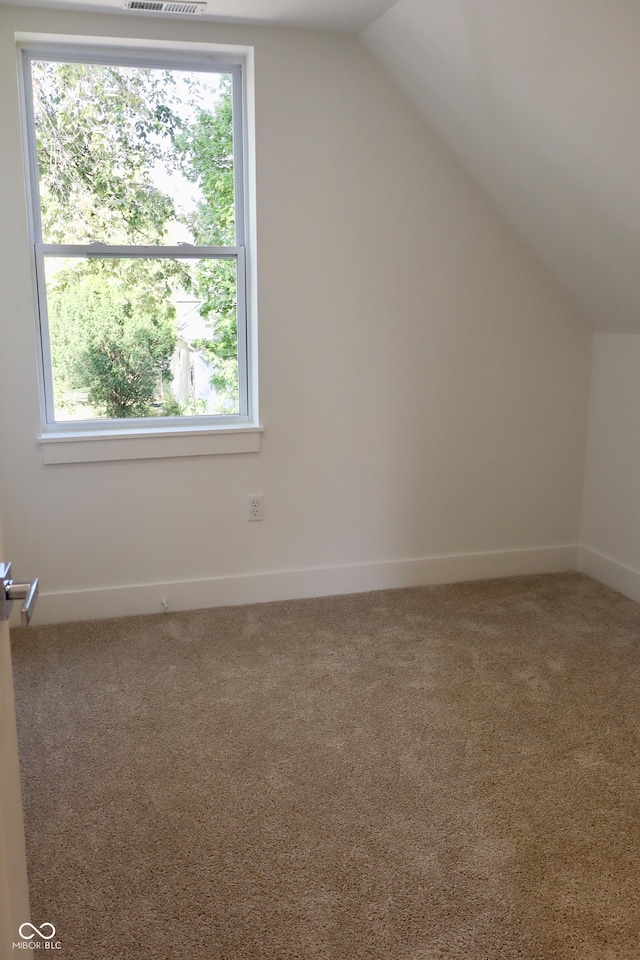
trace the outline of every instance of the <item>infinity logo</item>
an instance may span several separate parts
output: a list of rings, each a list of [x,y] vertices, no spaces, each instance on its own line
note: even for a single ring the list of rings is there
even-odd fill
[[[19,934],[22,939],[31,939],[36,933],[44,940],[51,940],[55,935],[55,928],[52,924],[47,922],[43,923],[40,929],[29,922],[26,922],[21,925],[19,929]],[[49,927],[51,931],[50,935],[43,932],[45,927]],[[24,930],[29,927],[33,932],[31,933],[25,933]]]

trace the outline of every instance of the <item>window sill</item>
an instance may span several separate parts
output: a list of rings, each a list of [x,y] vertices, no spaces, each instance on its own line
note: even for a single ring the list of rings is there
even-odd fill
[[[263,430],[261,426],[249,425],[240,427],[199,429],[188,427],[154,429],[146,428],[135,430],[105,430],[98,432],[57,433],[53,432],[38,437],[44,464],[58,464],[139,459],[155,459],[259,452],[260,446],[260,436]]]

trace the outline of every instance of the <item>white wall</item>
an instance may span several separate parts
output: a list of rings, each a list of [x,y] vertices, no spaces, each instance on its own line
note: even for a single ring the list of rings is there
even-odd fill
[[[635,599],[640,599],[640,335],[599,333],[594,337],[593,360],[585,482],[581,569]]]
[[[0,372],[0,480],[6,544],[17,573],[38,573],[42,579],[41,620],[159,610],[162,596],[175,608],[576,566],[579,535],[591,337],[548,277],[498,218],[356,38],[312,32],[2,8],[0,12],[0,123],[4,144],[0,159],[3,224]],[[195,39],[256,45],[261,420],[266,428],[260,454],[51,466],[43,466],[36,438],[39,430],[33,309],[22,175],[14,45],[14,30]],[[264,522],[247,523],[244,501],[250,493],[264,493]]]

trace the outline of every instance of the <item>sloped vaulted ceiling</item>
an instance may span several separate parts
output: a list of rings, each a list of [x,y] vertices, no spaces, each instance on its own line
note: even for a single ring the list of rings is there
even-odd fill
[[[499,210],[581,308],[596,330],[640,331],[640,4],[635,0],[401,0],[359,35]]]

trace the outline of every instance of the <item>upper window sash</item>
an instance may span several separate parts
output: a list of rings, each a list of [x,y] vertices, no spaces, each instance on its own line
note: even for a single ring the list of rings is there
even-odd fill
[[[246,185],[245,174],[246,135],[244,109],[244,59],[231,60],[217,53],[207,54],[200,51],[187,54],[170,51],[157,51],[121,46],[106,49],[101,46],[47,43],[30,43],[21,46],[23,95],[26,121],[26,140],[30,186],[32,237],[34,243],[43,243],[40,191],[40,180],[37,151],[32,70],[32,64],[39,61],[104,66],[143,68],[194,73],[227,74],[232,77],[232,112],[235,225],[235,246],[245,246],[247,237]],[[99,237],[95,242],[103,242]]]

